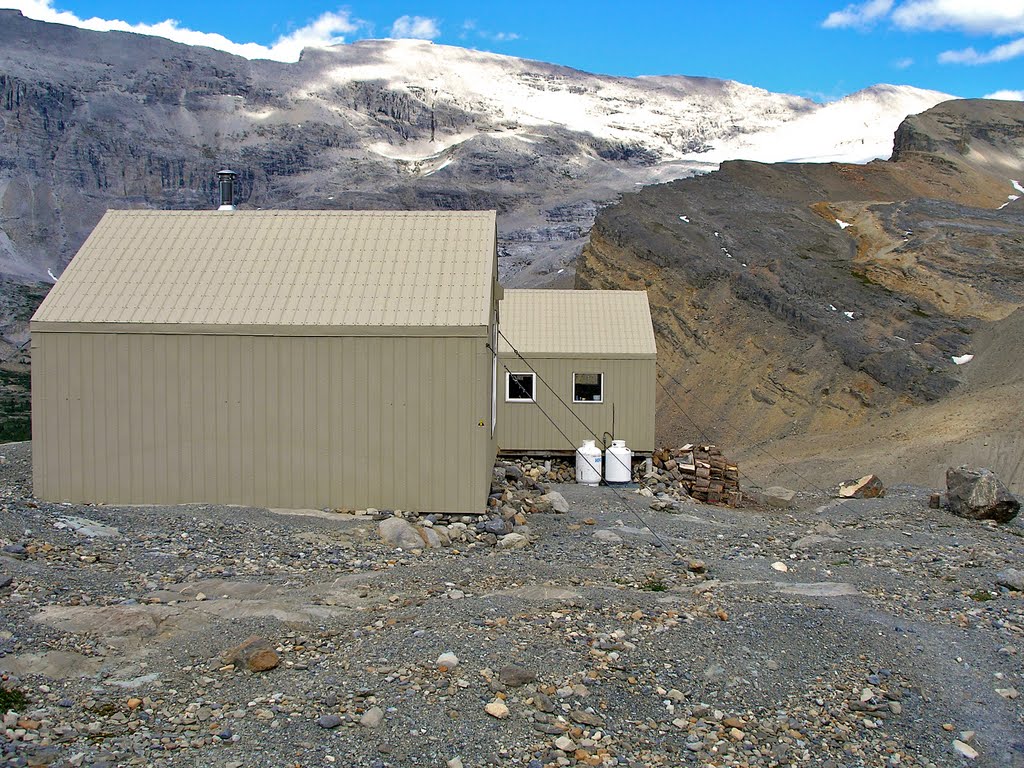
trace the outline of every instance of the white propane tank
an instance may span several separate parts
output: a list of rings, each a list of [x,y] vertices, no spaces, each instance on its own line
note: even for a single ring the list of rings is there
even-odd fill
[[[577,483],[590,486],[597,486],[601,479],[602,454],[601,449],[596,446],[596,442],[588,439],[576,452],[576,479]]]
[[[627,483],[632,481],[632,452],[626,445],[625,440],[613,440],[606,452],[605,471],[605,481],[611,483]]]

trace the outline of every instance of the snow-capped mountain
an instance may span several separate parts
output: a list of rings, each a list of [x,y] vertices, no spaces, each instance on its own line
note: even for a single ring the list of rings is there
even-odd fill
[[[228,164],[241,174],[242,204],[254,207],[320,208],[497,208],[501,213],[500,251],[503,277],[512,284],[536,284],[569,273],[599,206],[636,187],[706,171],[727,158],[865,161],[890,154],[893,133],[903,118],[949,98],[946,94],[898,86],[877,86],[827,106],[729,81],[675,76],[630,78],[595,75],[555,65],[413,40],[368,41],[305,52],[298,63],[251,61],[217,51],[126,33],[100,33],[28,20],[15,11],[0,11],[0,147],[0,273],[44,281],[61,270],[107,207],[207,207],[212,204],[216,169]]]

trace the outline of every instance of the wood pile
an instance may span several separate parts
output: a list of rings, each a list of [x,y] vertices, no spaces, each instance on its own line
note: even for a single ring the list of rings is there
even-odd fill
[[[653,470],[651,474],[656,477],[644,477],[648,482],[652,480],[683,488],[689,496],[699,501],[716,504],[723,503],[734,507],[742,501],[742,494],[739,488],[739,475],[738,466],[728,461],[717,446],[688,444],[678,448],[662,448],[655,451],[652,456]]]

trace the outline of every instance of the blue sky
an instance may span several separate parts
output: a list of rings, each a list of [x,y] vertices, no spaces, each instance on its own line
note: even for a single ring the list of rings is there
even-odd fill
[[[372,37],[412,37],[557,63],[593,72],[622,75],[679,74],[733,79],[772,90],[829,100],[881,82],[915,85],[966,97],[993,95],[1024,100],[1024,0],[866,0],[850,3],[827,0],[722,0],[715,2],[636,0],[629,2],[554,0],[509,3],[393,1],[358,1],[345,5],[313,0],[269,3],[243,0],[159,3],[118,0],[0,0],[0,7],[18,8],[29,17],[98,29],[130,29],[197,44],[206,44],[251,57],[294,60],[302,47],[352,41]]]

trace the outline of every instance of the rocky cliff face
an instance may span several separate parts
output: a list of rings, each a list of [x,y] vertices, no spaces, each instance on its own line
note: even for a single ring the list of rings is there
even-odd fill
[[[906,120],[897,132],[893,159],[863,165],[725,163],[717,173],[644,189],[600,212],[576,272],[578,288],[646,288],[650,293],[663,371],[659,423],[664,441],[698,438],[697,425],[712,432],[716,442],[733,445],[853,428],[900,413],[916,404],[939,403],[959,395],[965,370],[952,359],[975,352],[975,335],[1006,318],[1024,303],[1024,208],[1013,183],[1024,175],[1024,104],[1006,102],[953,101]]]
[[[600,205],[641,184],[689,175],[707,165],[700,158],[716,146],[819,115],[819,104],[726,81],[682,77],[620,78],[593,75],[558,66],[415,41],[371,41],[305,52],[296,64],[247,60],[212,50],[126,33],[99,33],[27,20],[15,11],[0,11],[0,273],[23,280],[49,280],[61,270],[108,207],[205,208],[213,204],[216,169],[228,165],[240,173],[242,203],[255,208],[497,208],[500,215],[501,276],[510,284],[540,284],[571,268]],[[914,89],[888,87],[859,94],[857,109],[879,107],[893,126],[906,114],[938,102],[944,95]],[[836,139],[822,134],[822,152],[846,153],[848,142],[864,142],[857,130]]]

